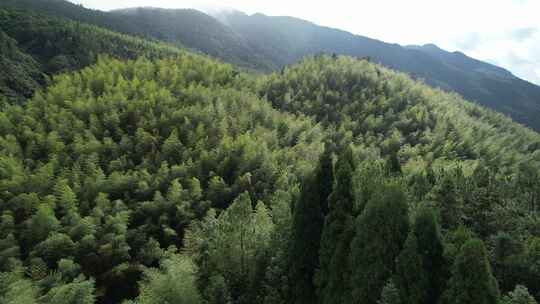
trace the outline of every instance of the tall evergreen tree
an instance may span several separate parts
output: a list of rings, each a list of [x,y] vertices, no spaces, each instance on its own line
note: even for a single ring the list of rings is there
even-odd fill
[[[390,183],[381,188],[381,192],[374,196],[366,206],[366,210],[356,219],[356,234],[351,245],[350,268],[353,272],[352,277],[352,299],[354,303],[376,304],[382,290],[388,279],[395,270],[395,259],[400,253],[406,240],[409,227],[408,208],[405,194],[400,185],[394,183]]]
[[[324,213],[327,208],[327,200],[332,188],[333,181],[332,162],[332,154],[326,149],[321,158],[313,177],[309,177],[303,185],[300,198],[294,210],[291,244],[290,261],[289,265],[290,269],[289,276],[292,287],[293,299],[293,303],[302,304],[316,303],[316,289],[314,283],[314,275],[319,266],[319,252],[321,236],[324,223]]]
[[[492,274],[484,244],[480,239],[473,238],[469,240],[462,246],[453,266],[452,273],[449,283],[448,289],[445,295],[445,303],[450,304],[496,304],[499,296],[499,291],[497,283]]]
[[[438,303],[445,286],[448,275],[447,263],[444,257],[444,247],[440,232],[440,228],[435,215],[431,209],[425,207],[420,209],[416,215],[412,231],[416,237],[417,243],[417,249],[422,261],[423,270],[427,275],[428,286],[426,286],[426,296],[425,303],[430,304],[434,304]]]
[[[456,184],[450,171],[442,171],[438,183],[433,189],[432,198],[439,206],[441,222],[442,227],[446,229],[455,229],[461,222],[461,207],[457,195]]]
[[[428,276],[423,267],[422,258],[419,253],[418,248],[418,242],[415,234],[412,231],[407,238],[403,249],[396,260],[396,270],[395,281],[399,290],[400,297],[404,304],[409,304],[426,303],[428,287]]]
[[[350,243],[353,231],[352,227],[353,219],[351,214],[353,209],[354,198],[352,188],[352,175],[354,171],[352,152],[351,148],[347,148],[340,156],[336,165],[335,174],[335,186],[328,199],[329,205],[329,212],[325,219],[325,225],[321,239],[320,254],[320,270],[317,275],[318,293],[321,302],[326,304],[335,303],[342,303],[347,295],[347,283],[349,279],[349,269],[347,263]]]

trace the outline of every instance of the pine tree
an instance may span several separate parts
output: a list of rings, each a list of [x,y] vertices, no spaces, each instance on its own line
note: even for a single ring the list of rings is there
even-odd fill
[[[353,271],[352,278],[352,299],[354,303],[375,304],[387,280],[395,270],[395,260],[401,251],[409,230],[408,209],[405,193],[398,184],[390,183],[381,188],[381,192],[376,194],[368,203],[364,211],[356,220],[356,233],[351,246],[350,267]]]
[[[319,266],[319,251],[322,231],[324,223],[324,213],[327,208],[327,200],[332,188],[332,161],[330,152],[326,151],[322,156],[320,160],[319,165],[313,177],[308,177],[302,186],[302,190],[299,201],[294,209],[292,237],[291,238],[291,248],[289,266],[289,276],[292,287],[294,303],[301,304],[317,303],[314,282],[314,275]]]
[[[340,156],[336,165],[335,174],[335,187],[329,197],[329,212],[325,219],[324,229],[322,234],[319,259],[320,263],[320,270],[317,274],[317,281],[320,300],[323,304],[342,303],[347,296],[347,283],[349,280],[349,269],[347,264],[352,231],[352,212],[354,199],[352,188],[352,175],[354,171],[352,152],[351,148],[347,148],[344,153]]]
[[[468,304],[472,303],[479,304],[496,304],[499,296],[499,291],[497,283],[492,274],[488,260],[486,250],[482,241],[474,238],[467,241],[461,248],[452,268],[452,275],[449,282],[448,288],[445,294],[445,303],[452,304]]]

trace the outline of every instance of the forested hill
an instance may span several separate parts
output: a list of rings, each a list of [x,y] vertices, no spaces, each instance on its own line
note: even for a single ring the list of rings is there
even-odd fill
[[[373,62],[382,64],[393,69],[404,72],[433,86],[459,93],[467,99],[511,116],[514,120],[540,131],[540,123],[537,118],[540,114],[540,87],[518,78],[501,68],[470,58],[459,52],[450,53],[431,45],[413,48],[388,43],[362,36],[355,35],[341,30],[324,27],[300,19],[288,17],[272,17],[261,14],[247,15],[240,12],[223,13],[217,17],[247,40],[250,46],[272,62],[276,68],[296,62],[307,55],[321,52],[342,54],[358,57],[369,57]]]
[[[118,32],[145,38],[162,40],[178,46],[187,48],[211,55],[226,61],[249,69],[266,71],[270,70],[268,63],[248,46],[243,38],[211,16],[195,10],[187,9],[170,10],[166,9],[150,8],[119,10],[112,12],[104,12],[96,10],[91,10],[64,0],[4,0],[0,3],[0,7],[33,10],[41,14],[45,14],[69,19],[99,26]]]
[[[20,101],[32,96],[35,90],[40,88],[45,84],[48,77],[62,72],[77,70],[92,64],[96,62],[99,55],[105,55],[125,59],[134,59],[144,55],[150,58],[167,57],[180,53],[179,49],[163,44],[152,42],[113,32],[98,27],[60,18],[49,17],[28,11],[10,10],[0,9],[0,66],[2,70],[0,77],[0,94],[13,101]]]
[[[63,0],[2,0],[0,6],[33,9],[39,12],[68,18],[100,26],[123,33],[159,39],[205,53],[248,69],[266,72],[279,69],[288,64],[297,62],[305,56],[323,52],[349,55],[356,57],[369,57],[372,61],[409,74],[415,78],[423,79],[426,83],[446,90],[458,92],[467,99],[511,116],[514,120],[539,131],[540,125],[537,118],[540,114],[540,87],[516,77],[504,69],[471,58],[459,52],[448,52],[431,45],[416,47],[405,47],[376,40],[335,29],[320,26],[300,19],[288,17],[273,17],[257,14],[250,16],[237,11],[216,14],[213,18],[203,13],[192,10],[169,10],[150,8],[142,8],[109,12],[90,10]]]
[[[314,55],[267,75],[251,74],[207,56],[55,16],[46,17],[26,10],[0,9],[0,222],[0,303],[34,304],[185,304],[471,304],[537,304],[540,292],[540,135],[502,115],[447,93],[365,59],[334,55]],[[109,13],[88,10],[61,0],[4,0],[0,5],[38,5],[43,12],[74,18],[81,14],[86,22],[114,27],[135,15],[145,27],[156,15],[168,17],[157,27],[139,35],[163,35],[168,21],[181,26],[176,17],[188,13],[209,26],[191,28],[194,32],[218,25],[206,15],[191,11],[138,10]],[[436,62],[499,79],[512,79],[506,71],[432,46],[408,47],[407,54],[424,54]],[[296,19],[253,16],[271,24],[278,19],[282,30],[266,37],[287,44],[309,37],[309,31],[297,36]],[[243,48],[252,48],[242,34],[228,30]],[[174,41],[183,34],[157,38]],[[301,29],[312,28],[312,24],[302,21]],[[200,34],[212,41],[217,36]]]
[[[238,72],[235,68],[199,55],[182,52],[171,59],[144,59],[125,61],[102,57],[92,67],[55,77],[50,85],[25,103],[5,105],[0,113],[0,299],[7,303],[140,303],[370,303],[516,303],[520,298],[532,303],[540,297],[540,263],[539,135],[495,113],[364,60],[334,56],[316,56],[273,75],[258,77]]]

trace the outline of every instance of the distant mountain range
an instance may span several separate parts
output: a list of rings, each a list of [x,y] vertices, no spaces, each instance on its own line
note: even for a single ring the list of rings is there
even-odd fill
[[[403,46],[384,42],[336,29],[320,26],[304,20],[291,17],[273,17],[260,14],[249,15],[233,10],[212,13],[212,16],[199,11],[188,9],[176,9],[136,8],[105,12],[87,9],[63,0],[3,0],[0,6],[36,10],[40,12],[72,19],[97,25],[121,32],[161,40],[205,53],[249,70],[265,72],[282,68],[299,60],[308,55],[323,53],[343,54],[358,57],[368,57],[372,61],[399,71],[403,71],[418,79],[423,79],[427,84],[449,91],[455,91],[467,99],[508,115],[519,122],[540,132],[540,87],[515,76],[505,69],[471,58],[462,53],[445,51],[432,44],[421,46]]]

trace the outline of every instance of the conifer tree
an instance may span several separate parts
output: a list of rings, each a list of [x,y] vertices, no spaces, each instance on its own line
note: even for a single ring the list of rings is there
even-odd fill
[[[461,222],[461,207],[457,196],[455,183],[450,172],[441,172],[442,175],[433,190],[433,199],[438,205],[440,210],[441,224],[444,229],[455,229]]]
[[[452,275],[449,282],[448,288],[445,294],[445,303],[450,304],[468,304],[472,303],[479,304],[494,304],[498,302],[499,292],[497,282],[493,276],[491,270],[487,257],[486,249],[482,241],[479,239],[472,238],[465,243],[461,248],[457,256],[452,269]]]
[[[321,238],[320,257],[320,270],[317,275],[318,293],[321,302],[326,304],[335,303],[342,303],[348,295],[346,286],[349,279],[349,269],[347,264],[349,252],[349,248],[353,230],[352,226],[353,222],[352,213],[354,200],[352,188],[352,175],[354,171],[352,151],[349,147],[340,156],[336,165],[335,172],[335,186],[328,199],[329,205],[329,212],[325,219],[325,223],[323,233]]]
[[[408,209],[405,193],[398,184],[390,183],[381,188],[381,192],[376,194],[368,203],[364,211],[356,220],[356,234],[351,244],[350,268],[353,272],[351,283],[352,299],[353,303],[376,304],[382,290],[388,279],[395,270],[395,260],[401,251],[409,230]]]
[[[444,256],[444,247],[436,217],[433,211],[427,207],[423,207],[417,212],[413,226],[412,231],[416,238],[417,242],[417,249],[421,258],[423,270],[427,277],[426,296],[425,303],[430,304],[434,304],[438,303],[449,275],[448,272],[447,262]]]
[[[409,304],[426,303],[428,287],[428,275],[423,267],[422,258],[419,253],[418,248],[418,243],[415,233],[410,232],[403,249],[396,260],[396,270],[395,281],[399,290],[400,297],[403,301],[404,304]]]
[[[302,191],[298,202],[294,210],[290,257],[289,268],[290,266],[289,274],[293,295],[293,303],[303,303],[307,304],[316,302],[316,289],[314,285],[314,275],[319,266],[319,252],[321,236],[324,223],[324,213],[327,208],[327,200],[332,188],[332,159],[329,151],[325,151],[320,160],[319,165],[313,177],[308,177],[302,186]]]

